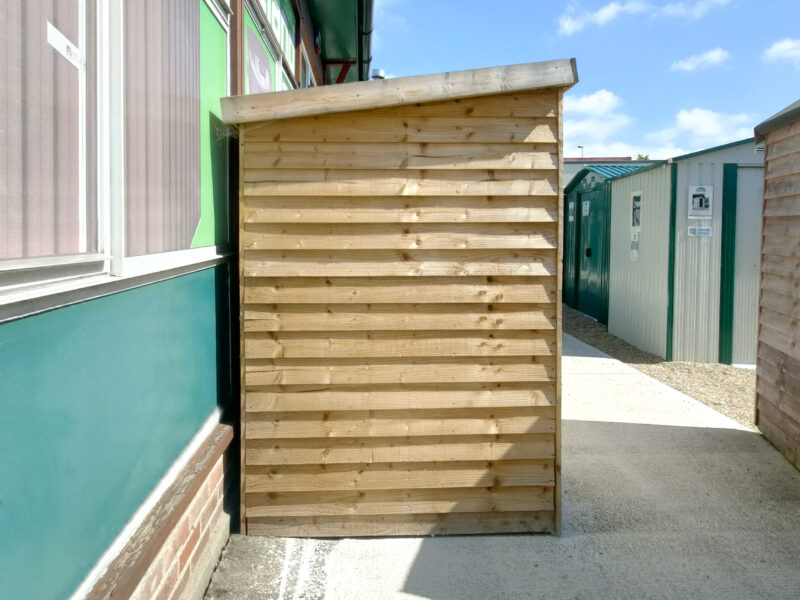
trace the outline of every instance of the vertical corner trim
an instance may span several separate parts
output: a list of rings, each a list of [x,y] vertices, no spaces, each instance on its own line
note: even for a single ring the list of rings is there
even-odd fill
[[[732,364],[733,360],[734,298],[735,278],[736,231],[737,209],[737,193],[738,165],[734,163],[724,163],[723,171],[721,246],[720,287],[718,353],[718,362],[725,364]]]
[[[669,232],[668,281],[668,293],[666,323],[666,346],[665,357],[667,361],[673,361],[673,344],[674,310],[675,266],[676,232],[677,204],[677,177],[678,163],[672,163],[670,177],[670,209]]]

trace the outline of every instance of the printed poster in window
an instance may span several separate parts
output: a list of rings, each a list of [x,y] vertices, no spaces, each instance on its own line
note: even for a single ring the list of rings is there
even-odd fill
[[[641,229],[641,219],[642,197],[641,191],[631,194],[631,218],[630,223],[631,229],[637,231]]]
[[[711,219],[713,207],[713,186],[689,186],[688,191],[688,219]]]

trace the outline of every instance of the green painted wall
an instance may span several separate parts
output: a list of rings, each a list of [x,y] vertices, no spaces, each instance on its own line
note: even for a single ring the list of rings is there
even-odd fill
[[[3,416],[0,431],[0,589],[2,598],[63,599],[73,592],[217,405],[226,402],[230,388],[228,266],[221,266],[0,325],[0,396]]]
[[[201,0],[200,14],[200,134],[201,216],[191,246],[200,247],[227,243],[228,175],[228,163],[230,136],[221,120],[220,99],[227,96],[227,34],[205,3]]]

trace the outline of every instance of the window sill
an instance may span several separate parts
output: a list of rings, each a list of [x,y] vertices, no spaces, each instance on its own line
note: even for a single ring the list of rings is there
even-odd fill
[[[106,274],[89,276],[65,278],[19,289],[0,291],[0,324],[101,297],[198,271],[229,262],[234,255],[227,247],[209,247],[126,259],[124,274],[120,276]]]

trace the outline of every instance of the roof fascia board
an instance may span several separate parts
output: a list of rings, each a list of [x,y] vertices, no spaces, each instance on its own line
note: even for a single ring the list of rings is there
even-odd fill
[[[418,76],[361,82],[224,98],[221,102],[223,122],[230,124],[277,120],[297,117],[328,114],[452,99],[541,89],[554,87],[569,88],[578,81],[575,59],[558,60]]]

